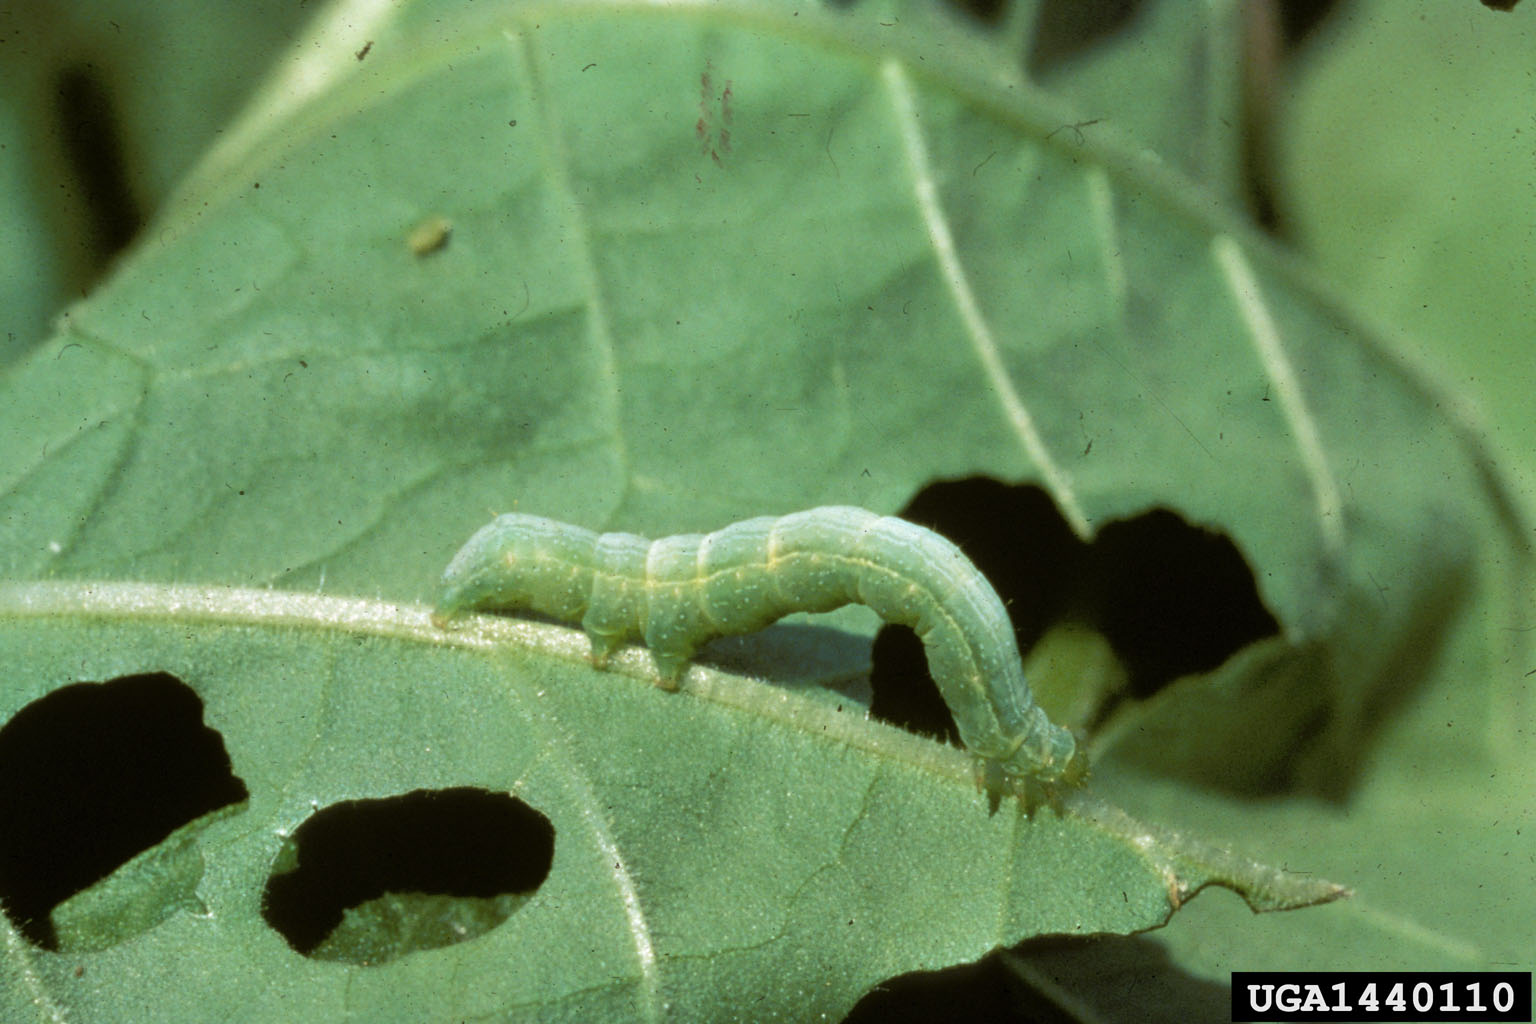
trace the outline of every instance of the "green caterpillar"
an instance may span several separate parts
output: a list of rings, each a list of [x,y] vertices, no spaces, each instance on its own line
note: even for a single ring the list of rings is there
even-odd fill
[[[852,603],[867,605],[886,621],[911,626],[924,643],[931,673],[954,718],[961,738],[978,760],[978,779],[991,793],[1028,793],[1030,782],[1076,784],[1086,776],[1086,757],[1069,730],[1053,724],[1032,699],[1008,614],[986,579],[954,544],[921,526],[856,507],[829,506],[777,517],[752,518],[709,534],[678,535],[654,541],[624,532],[602,534],[533,515],[505,514],[475,533],[445,570],[433,620],[441,627],[468,610],[530,611],[583,627],[599,667],[625,640],[642,639],[653,655],[663,687],[674,688],[697,649],[715,637],[753,632],[792,612],[824,612]]]

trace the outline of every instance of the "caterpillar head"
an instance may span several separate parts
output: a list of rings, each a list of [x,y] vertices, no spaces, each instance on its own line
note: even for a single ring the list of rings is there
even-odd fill
[[[979,758],[977,781],[992,797],[994,809],[1002,795],[1019,796],[1029,814],[1046,802],[1059,808],[1057,798],[1062,787],[1081,785],[1087,778],[1089,765],[1086,751],[1078,738],[1066,729],[1052,726],[1048,735],[1044,760],[1034,753],[1026,754],[1021,749],[1008,759]]]
[[[1089,763],[1082,737],[1064,728],[1057,728],[1053,737],[1050,767],[1057,773],[1053,781],[1058,781],[1064,785],[1075,786],[1083,784],[1086,780],[1089,773]]]

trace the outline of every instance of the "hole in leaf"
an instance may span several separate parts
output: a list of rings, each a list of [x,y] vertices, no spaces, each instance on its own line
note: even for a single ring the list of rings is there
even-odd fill
[[[1086,577],[1093,587],[1090,599],[1096,623],[1125,663],[1134,695],[1147,696],[1174,678],[1216,668],[1238,649],[1257,639],[1278,633],[1278,624],[1258,599],[1251,570],[1228,537],[1191,525],[1168,510],[1158,509],[1129,520],[1105,524],[1092,545],[1093,565]]]
[[[267,882],[262,914],[296,951],[315,958],[376,966],[413,951],[439,948],[472,939],[496,927],[531,897],[547,876],[553,859],[554,829],[545,816],[510,795],[472,788],[420,790],[396,797],[342,802],[317,812],[292,833]]]
[[[1007,607],[1038,700],[1055,719],[1076,728],[1098,719],[1106,706],[1126,695],[1144,698],[1180,676],[1211,670],[1254,641],[1278,633],[1278,625],[1259,599],[1251,570],[1227,537],[1192,525],[1163,508],[1103,526],[1092,544],[1078,540],[1043,489],[972,477],[927,486],[900,514],[955,541],[987,577]],[[922,646],[906,627],[886,626],[877,637],[873,657],[874,715],[917,732],[955,738],[953,722],[929,675]],[[1047,650],[1055,662],[1072,666],[1060,680],[1034,669],[1034,662]],[[1096,666],[1097,681],[1090,686],[1075,677],[1086,666]]]
[[[193,831],[180,833],[181,840],[155,870],[147,869],[112,886],[94,887],[93,907],[117,906],[121,914],[72,914],[86,932],[59,936],[49,915],[59,904],[102,879],[194,820],[246,799],[248,790],[233,773],[221,736],[202,723],[203,702],[189,686],[169,674],[153,673],[64,686],[22,708],[0,731],[0,903],[24,936],[43,948],[100,948],[150,927],[184,904],[202,871]]]

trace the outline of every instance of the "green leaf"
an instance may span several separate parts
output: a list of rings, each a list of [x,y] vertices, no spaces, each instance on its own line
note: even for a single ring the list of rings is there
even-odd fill
[[[1238,887],[1258,910],[1336,899],[1339,887],[1274,871],[1142,824],[1080,793],[1063,816],[1044,810],[1031,821],[1012,800],[992,814],[964,754],[870,720],[860,709],[750,679],[695,668],[678,694],[655,688],[647,658],[630,649],[608,673],[585,664],[584,637],[566,628],[483,618],[452,634],[431,627],[424,608],[268,592],[133,585],[27,584],[0,588],[0,676],[45,689],[59,681],[145,671],[168,673],[194,687],[251,796],[247,805],[200,819],[64,907],[60,953],[36,952],[11,932],[9,972],[75,1019],[121,1019],[133,1006],[154,1005],[156,1021],[205,1020],[211,1009],[247,1020],[316,1019],[341,1001],[366,1020],[447,1020],[475,1014],[585,1017],[721,1016],[744,991],[781,1013],[841,1015],[865,988],[894,973],[966,959],[1041,932],[1121,932],[1157,926],[1191,893],[1211,883]],[[501,925],[481,934],[463,922],[484,916],[486,901],[396,897],[357,911],[306,959],[256,916],[269,875],[304,869],[287,837],[325,806],[417,789],[468,786],[514,795],[550,821],[556,840],[547,878]],[[99,921],[103,889],[139,923],[116,934]],[[810,948],[860,950],[832,975]],[[79,963],[111,983],[76,985],[70,976]],[[379,965],[338,970],[335,960]],[[47,1019],[38,1009],[10,1019]]]
[[[208,911],[196,894],[206,868],[197,840],[209,825],[234,813],[230,808],[221,808],[199,818],[174,831],[171,836],[128,861],[110,875],[59,904],[51,914],[59,952],[67,954],[105,949],[151,929],[177,912],[200,914]]]
[[[369,966],[385,963],[412,952],[434,949],[470,940],[494,929],[519,909],[528,897],[518,892],[490,898],[471,897],[415,892],[391,893],[346,909],[342,921],[310,954],[315,958]]]
[[[1086,133],[1109,134],[1144,147],[1240,209],[1247,187],[1243,181],[1243,74],[1254,70],[1253,54],[1245,52],[1245,33],[1259,16],[1252,8],[1231,0],[1194,4],[1164,1],[1118,8],[1104,4],[1054,5],[1053,20],[1068,21],[1061,30],[1104,32],[1094,46],[1053,53],[1049,29],[1031,39],[1029,66],[1037,83],[1075,106],[1076,116],[1057,130],[1073,141],[1087,140]],[[1118,25],[1115,15],[1129,15]]]
[[[176,0],[148,5],[128,0],[62,0],[56,3],[13,5],[6,10],[7,49],[0,67],[0,233],[7,243],[0,252],[0,367],[46,339],[60,308],[90,290],[134,232],[215,137],[308,11],[285,0],[259,0],[218,11],[194,0]]]
[[[1477,401],[1502,463],[1521,481],[1527,509],[1536,508],[1536,417],[1530,397],[1536,376],[1530,356],[1530,325],[1536,314],[1536,266],[1527,258],[1536,211],[1531,168],[1536,165],[1536,134],[1529,120],[1536,94],[1529,72],[1536,31],[1527,9],[1509,18],[1480,6],[1431,5],[1418,17],[1406,17],[1396,4],[1374,0],[1340,11],[1297,69],[1286,133],[1284,173],[1290,187],[1297,239],[1361,307],[1403,329],[1406,345]]]

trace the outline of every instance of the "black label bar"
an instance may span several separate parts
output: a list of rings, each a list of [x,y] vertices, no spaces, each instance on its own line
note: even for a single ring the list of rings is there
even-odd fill
[[[1232,972],[1231,1011],[1233,1022],[1273,1021],[1278,1022],[1530,1022],[1532,1018],[1532,972]]]

